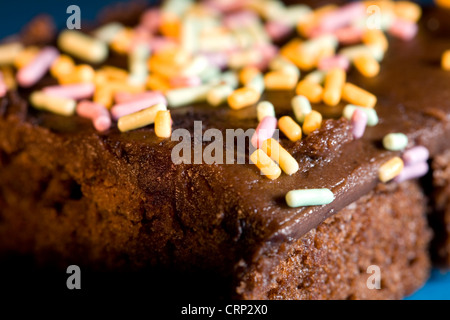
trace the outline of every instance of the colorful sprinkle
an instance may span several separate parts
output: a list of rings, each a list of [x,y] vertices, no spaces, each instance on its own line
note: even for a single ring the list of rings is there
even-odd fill
[[[60,33],[58,40],[58,45],[61,50],[87,62],[94,63],[100,63],[104,61],[107,57],[108,53],[108,47],[104,42],[75,30],[65,30]]]
[[[262,150],[260,149],[256,149],[250,156],[250,161],[254,164],[261,170],[261,174],[262,174],[268,177],[269,179],[274,180],[278,178],[281,174],[281,170],[279,166]]]
[[[351,104],[357,105],[363,107],[370,108],[374,108],[377,102],[376,96],[361,88],[348,82],[344,84],[342,92],[342,99],[343,99]]]
[[[32,86],[38,82],[47,72],[50,68],[53,62],[58,58],[59,52],[55,48],[51,47],[44,47],[38,54],[29,64],[18,71],[17,76],[17,80],[19,85],[24,87],[28,87]]]
[[[256,129],[255,132],[252,137],[251,140],[252,145],[256,148],[260,147],[264,141],[272,137],[276,129],[277,125],[277,120],[275,117],[271,116],[266,116],[261,120]]]
[[[278,125],[280,129],[285,135],[287,137],[293,142],[295,142],[301,139],[302,135],[302,130],[300,126],[289,116],[284,116],[279,119],[278,124]]]
[[[298,163],[287,150],[282,147],[275,139],[271,138],[264,141],[261,148],[271,159],[278,163],[281,168],[286,174],[291,175],[295,173],[299,170],[299,165]]]
[[[306,115],[310,113],[313,110],[309,101],[305,96],[297,95],[292,98],[291,103],[296,120],[300,123],[303,123]]]
[[[314,110],[311,111],[311,112],[306,115],[303,124],[303,132],[307,135],[320,128],[321,127],[322,119],[322,114]]]
[[[320,189],[308,189],[292,190],[287,193],[285,197],[286,202],[289,207],[311,206],[328,204],[334,201],[335,197],[331,190],[324,188]]]
[[[165,104],[160,103],[147,108],[134,113],[123,116],[118,119],[118,127],[121,132],[124,132],[136,129],[141,128],[154,123],[157,113],[162,110],[168,110]]]
[[[368,119],[368,118],[367,114],[363,111],[359,109],[355,109],[351,118],[352,132],[354,139],[358,139],[362,137],[365,131]]]
[[[336,106],[340,102],[343,89],[346,79],[346,74],[344,70],[339,68],[334,68],[327,73],[325,80],[323,95],[323,102],[329,106]]]
[[[404,167],[404,164],[401,158],[398,157],[394,157],[385,163],[379,168],[378,175],[380,181],[385,183],[393,179],[401,173]]]
[[[408,141],[408,139],[406,135],[402,133],[391,133],[386,135],[383,139],[383,145],[387,150],[394,151],[399,151],[403,150],[407,147]]]
[[[419,162],[414,164],[408,165],[406,165],[398,176],[396,176],[394,180],[399,183],[404,181],[422,177],[422,176],[426,175],[429,170],[429,165],[425,162]]]
[[[367,125],[370,126],[374,126],[378,124],[379,120],[377,113],[375,109],[371,109],[364,107],[349,104],[344,107],[343,111],[343,115],[346,119],[351,120],[354,112],[356,111],[354,110],[359,110],[363,112],[367,115]]]
[[[76,112],[79,116],[91,119],[96,130],[101,132],[105,131],[109,129],[111,125],[111,119],[108,111],[105,106],[101,105],[97,103],[86,100],[79,102],[76,108]]]
[[[171,136],[172,132],[172,121],[171,117],[170,112],[169,110],[161,110],[156,113],[155,122],[155,133],[157,137],[164,138],[168,138]]]
[[[426,162],[429,158],[430,154],[427,148],[423,146],[416,146],[407,150],[403,153],[402,158],[406,166],[407,165],[408,166],[422,162]]]
[[[260,121],[267,116],[275,117],[275,111],[274,107],[272,103],[268,101],[262,101],[257,104],[257,117],[258,121]]]
[[[41,91],[36,91],[31,94],[30,99],[31,104],[35,107],[39,109],[45,110],[53,113],[65,116],[70,116],[75,113],[76,105],[76,101],[72,99],[61,97],[49,95]]]

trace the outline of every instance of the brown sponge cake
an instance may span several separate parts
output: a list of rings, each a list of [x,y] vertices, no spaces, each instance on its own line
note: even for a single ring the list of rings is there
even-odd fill
[[[134,272],[159,278],[161,288],[176,286],[181,296],[193,288],[180,280],[194,282],[198,295],[246,299],[398,299],[412,293],[426,281],[431,265],[429,250],[432,233],[427,221],[429,204],[434,204],[438,212],[431,219],[439,256],[448,260],[449,173],[450,125],[450,93],[447,89],[450,75],[439,66],[441,54],[448,48],[448,38],[421,24],[417,36],[409,41],[389,37],[389,46],[377,77],[367,79],[351,68],[346,79],[377,96],[378,125],[367,127],[362,138],[356,139],[352,133],[352,123],[342,115],[346,102],[330,107],[321,103],[312,106],[325,117],[321,127],[295,142],[280,134],[280,143],[299,165],[299,170],[291,175],[283,174],[273,180],[263,177],[246,152],[244,164],[173,163],[172,150],[180,142],[157,137],[153,124],[122,133],[115,122],[104,132],[96,132],[90,120],[76,115],[67,117],[33,108],[29,102],[30,93],[58,82],[48,73],[34,87],[11,90],[0,100],[0,259],[3,267],[12,270],[25,259],[38,270],[64,270],[70,263],[95,273],[114,272]],[[225,104],[217,107],[200,102],[180,107],[169,107],[173,129],[187,129],[194,154],[196,121],[201,121],[201,134],[212,128],[224,133],[230,129],[252,129],[258,126],[256,105],[236,110]],[[424,145],[430,152],[434,192],[420,180],[379,182],[379,168],[393,157],[401,157],[403,151],[386,150],[382,142],[384,136],[395,131],[405,134],[408,139],[407,149]],[[333,193],[334,201],[322,205],[290,207],[284,198],[290,190],[326,188]],[[291,102],[295,90],[266,90],[260,99],[273,102],[277,118],[294,115]],[[369,266],[377,266],[381,271],[381,290],[368,289]],[[112,52],[105,65],[126,68],[127,56]],[[203,150],[209,146],[208,141],[201,141]]]

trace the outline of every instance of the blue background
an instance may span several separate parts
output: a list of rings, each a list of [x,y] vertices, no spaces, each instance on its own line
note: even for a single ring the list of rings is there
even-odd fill
[[[47,13],[53,16],[58,27],[60,28],[65,27],[66,21],[69,16],[66,12],[67,7],[74,4],[80,6],[82,21],[94,21],[99,11],[108,4],[112,4],[124,1],[98,0],[65,0],[51,1],[21,0],[19,6],[18,1],[10,2],[3,1],[0,5],[0,21],[1,25],[0,32],[0,39],[12,34],[19,32],[22,26],[26,24],[32,18],[41,13]],[[443,299],[450,300],[450,272],[444,273],[435,269],[426,285],[407,299],[415,299],[419,300],[430,299]],[[151,0],[145,1],[150,4],[156,2]],[[427,3],[432,2],[425,0],[418,2]]]

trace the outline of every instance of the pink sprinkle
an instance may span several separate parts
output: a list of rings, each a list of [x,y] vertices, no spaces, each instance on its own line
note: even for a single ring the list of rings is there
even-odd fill
[[[318,68],[321,70],[329,70],[335,68],[339,68],[343,69],[347,71],[350,65],[350,62],[348,58],[342,55],[336,55],[329,57],[325,57],[319,60],[318,64]]]
[[[227,15],[223,18],[223,25],[230,29],[234,29],[248,26],[258,21],[259,19],[257,15],[252,11],[246,10],[241,10],[243,11],[239,11],[231,13]]]
[[[167,102],[165,98],[158,95],[159,96],[149,97],[139,100],[135,100],[119,104],[114,105],[111,109],[111,113],[114,120],[116,120],[123,116],[139,111],[159,103],[162,103],[166,104]]]
[[[425,162],[420,162],[411,165],[405,166],[401,172],[395,179],[396,182],[400,182],[421,177],[427,174],[429,167],[427,163]]]
[[[196,76],[176,76],[178,77],[173,77],[170,79],[170,83],[171,87],[176,88],[193,87],[201,85],[202,82],[200,77]]]
[[[407,150],[404,152],[402,157],[404,161],[405,165],[411,165],[416,164],[422,162],[426,162],[429,158],[429,152],[427,148],[423,146],[417,146]]]
[[[149,91],[145,92],[139,93],[119,92],[116,92],[114,96],[114,101],[115,99],[116,104],[120,104],[128,102],[140,100],[150,98],[159,97],[164,98],[163,94],[159,91]]]
[[[17,74],[17,80],[19,84],[24,87],[29,87],[33,85],[39,81],[47,72],[52,64],[57,58],[59,56],[59,52],[53,47],[44,47],[39,53],[33,60],[33,61],[26,66],[20,69]]]
[[[281,21],[268,21],[265,25],[265,29],[270,38],[274,41],[278,41],[283,39],[284,38],[289,35],[292,30],[290,26],[286,24]]]
[[[205,2],[205,6],[212,8],[221,12],[229,12],[239,10],[243,8],[247,3],[247,1],[245,0],[210,0]]]
[[[173,48],[177,46],[177,44],[176,40],[172,39],[173,38],[158,36],[153,36],[149,41],[149,45],[151,50],[156,53],[167,49]]]
[[[109,129],[111,125],[111,119],[107,108],[100,104],[88,100],[84,100],[79,102],[77,106],[76,111],[79,116],[91,119],[96,130],[102,132]]]
[[[351,120],[353,138],[358,139],[362,137],[365,131],[367,123],[368,118],[366,113],[364,111],[356,109],[353,113]]]
[[[277,118],[272,116],[266,116],[261,120],[256,129],[254,134],[251,139],[251,142],[254,147],[257,148],[261,147],[262,143],[266,140],[272,137],[274,133],[277,126]]]
[[[354,26],[349,26],[338,29],[334,33],[334,34],[338,39],[338,41],[342,44],[346,45],[355,44],[361,42],[362,36],[363,34],[362,29],[358,28]]]
[[[278,52],[278,48],[275,46],[271,44],[264,44],[266,45],[255,46],[254,50],[256,50],[262,54],[262,59],[258,61],[251,65],[262,71],[264,71],[268,66],[271,60],[276,56]]]
[[[150,50],[150,44],[151,34],[144,27],[140,26],[139,26],[134,29],[134,31],[131,43],[129,49],[130,53],[136,46],[141,45],[145,45],[149,47]]]
[[[157,32],[160,26],[161,22],[161,16],[162,18],[161,11],[158,9],[149,9],[144,12],[141,17],[140,21],[140,25],[146,29],[149,32],[153,34]]]
[[[319,23],[319,28],[323,31],[334,31],[347,25],[353,21],[366,15],[366,9],[365,5],[361,2],[355,2],[344,6],[331,12],[324,14]]]
[[[228,61],[228,56],[226,52],[220,51],[216,51],[218,52],[204,52],[200,54],[205,57],[208,61],[210,65],[215,66],[221,69],[225,69],[227,67]]]
[[[410,40],[415,37],[418,31],[418,27],[416,23],[411,22],[400,19],[396,19],[392,24],[389,29],[388,32],[392,35],[406,41]]]
[[[43,88],[43,91],[48,94],[51,95],[77,100],[90,98],[94,93],[95,89],[95,85],[91,83],[79,83],[81,84],[60,85],[50,86]]]
[[[4,80],[3,74],[0,70],[0,97],[4,97],[6,94],[7,90],[7,86]]]

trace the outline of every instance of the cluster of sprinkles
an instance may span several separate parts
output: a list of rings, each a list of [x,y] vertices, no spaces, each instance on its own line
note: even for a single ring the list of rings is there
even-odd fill
[[[17,70],[15,77],[10,68],[2,68],[0,75],[0,97],[17,86],[32,87],[49,72],[58,81],[58,85],[45,87],[31,94],[30,101],[33,107],[65,116],[76,114],[91,120],[96,130],[106,132],[116,120],[119,131],[124,132],[154,124],[155,135],[161,138],[169,138],[173,129],[170,109],[205,101],[212,107],[227,104],[231,109],[239,110],[256,104],[258,125],[251,141],[256,150],[249,158],[268,179],[277,179],[282,172],[290,176],[299,170],[299,164],[291,154],[272,137],[277,126],[290,141],[295,142],[321,128],[323,115],[312,108],[311,104],[323,103],[331,108],[343,101],[348,103],[343,110],[343,116],[351,122],[353,138],[360,139],[368,126],[378,125],[378,116],[375,110],[377,96],[347,81],[347,73],[352,66],[364,77],[376,77],[380,71],[380,64],[389,45],[385,33],[406,40],[412,39],[418,31],[417,22],[421,15],[421,7],[409,1],[361,1],[342,6],[329,5],[313,10],[305,5],[286,5],[276,0],[209,0],[202,3],[180,0],[168,0],[159,8],[152,8],[143,13],[139,24],[134,29],[113,21],[88,34],[73,30],[66,30],[60,33],[57,42],[59,50],[51,46],[40,48],[32,46],[26,47],[17,42],[0,45],[0,65],[14,65]],[[403,158],[394,157],[379,168],[379,178],[383,183],[395,179],[401,181],[421,176],[428,171],[428,151],[423,147],[415,147],[405,151],[409,141],[403,133],[391,133],[383,139],[384,148],[394,151],[404,151]],[[334,194],[328,189],[291,190],[286,195],[286,204],[291,207],[328,204],[334,200]],[[264,90],[286,90],[296,92],[291,102],[294,117],[284,116],[278,119],[272,102],[260,100]],[[128,70],[104,64],[111,50],[128,57]],[[380,7],[382,14],[380,28],[368,28],[368,8],[374,5]],[[300,35],[279,48],[274,43],[284,39],[294,31]],[[442,61],[443,68],[450,71],[450,52],[445,52]],[[77,65],[73,58],[86,62]]]

